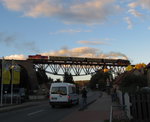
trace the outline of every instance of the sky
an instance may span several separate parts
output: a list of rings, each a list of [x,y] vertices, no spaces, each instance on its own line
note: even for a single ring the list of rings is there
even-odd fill
[[[0,58],[13,59],[26,59],[30,55],[40,54],[45,55],[69,56],[86,57],[92,57],[116,59],[126,59],[130,60],[132,64],[143,63],[148,64],[150,61],[150,47],[149,49],[150,41],[150,0],[0,0]]]

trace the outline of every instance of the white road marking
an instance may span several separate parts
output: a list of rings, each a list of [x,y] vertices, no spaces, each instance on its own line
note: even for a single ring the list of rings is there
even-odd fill
[[[27,114],[27,116],[31,116],[38,113],[45,111],[46,110],[41,110],[37,111]]]

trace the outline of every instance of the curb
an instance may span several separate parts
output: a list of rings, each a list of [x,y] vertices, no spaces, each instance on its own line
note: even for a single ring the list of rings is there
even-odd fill
[[[32,106],[36,106],[38,104],[29,104],[27,105],[17,105],[10,107],[6,108],[8,107],[4,108],[2,108],[0,109],[0,113],[2,113],[15,110],[19,110],[19,109],[28,107]]]
[[[32,101],[20,104],[9,106],[4,107],[0,107],[0,113],[11,111],[16,110],[23,108],[30,107],[31,106],[35,106],[39,104],[40,104],[41,101],[45,101],[46,100],[43,100],[39,101]]]

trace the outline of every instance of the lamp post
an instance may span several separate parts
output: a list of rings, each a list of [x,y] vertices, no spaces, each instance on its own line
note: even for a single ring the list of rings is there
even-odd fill
[[[12,59],[12,61],[11,64],[12,62],[11,67],[11,104],[13,104],[13,83],[14,75],[13,71],[14,67],[14,63]]]
[[[1,106],[3,106],[3,70],[4,58],[2,60],[2,69],[1,82]]]

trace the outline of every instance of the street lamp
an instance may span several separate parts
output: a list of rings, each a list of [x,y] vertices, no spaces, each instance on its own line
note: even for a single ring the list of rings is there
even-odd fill
[[[1,107],[3,104],[3,70],[4,66],[3,68],[4,61],[4,57],[2,60],[2,69],[1,82]]]
[[[14,74],[13,75],[14,70],[13,72],[15,65],[14,67],[14,63],[12,59],[10,70],[11,68],[11,105],[13,102],[13,82],[14,76],[13,78]]]

